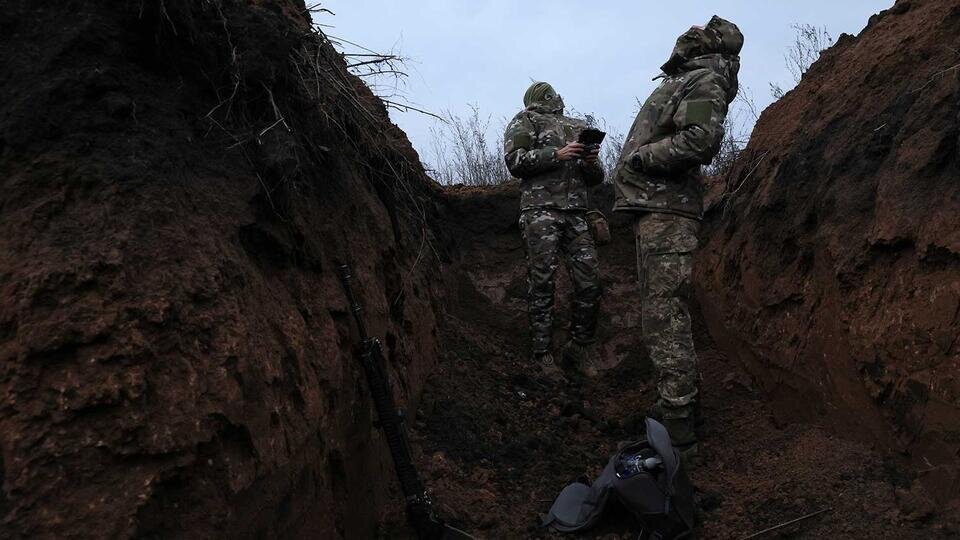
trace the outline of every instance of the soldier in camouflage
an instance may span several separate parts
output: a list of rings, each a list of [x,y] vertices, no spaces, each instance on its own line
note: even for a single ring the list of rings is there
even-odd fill
[[[699,368],[692,338],[689,303],[692,292],[691,263],[703,210],[700,177],[701,165],[708,164],[718,152],[724,133],[723,126],[728,107],[738,92],[739,53],[744,39],[736,25],[715,15],[705,27],[694,26],[679,38],[669,60],[663,67],[662,81],[640,110],[626,140],[614,176],[615,210],[636,212],[635,234],[642,301],[641,330],[643,341],[658,374],[658,399],[655,415],[663,419],[675,443],[689,456],[697,453],[695,418],[698,408]]]
[[[586,123],[563,115],[564,102],[548,83],[539,82],[532,85],[524,95],[524,109],[508,124],[504,138],[505,159],[511,174],[521,180],[521,213],[519,223],[525,245],[528,264],[528,309],[534,360],[549,379],[560,379],[559,370],[555,367],[552,346],[555,276],[562,255],[565,259],[574,287],[570,339],[563,350],[564,366],[579,374],[589,369],[587,352],[595,337],[601,288],[596,248],[587,223],[587,187],[601,183],[604,175],[598,159],[599,148],[585,153],[584,145],[575,142]]]

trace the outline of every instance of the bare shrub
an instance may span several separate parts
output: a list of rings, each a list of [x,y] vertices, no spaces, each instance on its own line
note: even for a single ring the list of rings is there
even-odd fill
[[[748,87],[742,87],[731,105],[724,122],[724,136],[721,142],[720,150],[711,163],[703,168],[703,173],[709,176],[723,176],[728,172],[748,142],[750,137],[752,127],[758,119],[759,113],[754,99]]]
[[[796,23],[790,26],[795,30],[795,41],[784,56],[785,65],[790,72],[796,84],[800,82],[803,75],[818,58],[823,50],[833,45],[834,40],[825,27],[818,27],[808,24]],[[786,93],[778,83],[769,82],[771,95],[776,99],[780,99]]]
[[[403,112],[414,112],[441,119],[439,115],[424,109],[411,102],[407,96],[406,81],[408,77],[407,66],[414,60],[403,55],[395,45],[389,52],[378,52],[344,38],[324,34],[344,59],[348,71],[363,80],[372,93],[380,99],[386,108]],[[325,25],[315,25],[318,30]],[[313,8],[307,9],[311,11],[317,11]]]
[[[431,128],[433,160],[426,168],[432,172],[435,180],[441,184],[447,185],[460,184],[474,186],[496,185],[508,181],[511,177],[504,159],[502,134],[491,142],[489,136],[491,121],[490,117],[483,118],[477,106],[471,104],[469,114],[463,118],[448,111],[444,113],[442,126]],[[504,130],[498,126],[498,134]]]
[[[613,174],[619,161],[625,140],[625,135],[616,129],[609,131],[601,148],[600,159],[605,175],[605,181],[612,181]]]

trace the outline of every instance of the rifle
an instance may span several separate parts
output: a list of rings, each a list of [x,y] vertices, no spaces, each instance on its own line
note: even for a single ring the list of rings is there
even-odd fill
[[[360,358],[377,414],[379,425],[385,436],[405,500],[405,507],[408,520],[415,529],[420,540],[473,540],[470,535],[446,524],[435,515],[430,497],[415,467],[403,423],[403,412],[396,407],[384,368],[384,357],[379,339],[367,336],[360,305],[352,290],[352,274],[349,265],[339,264],[339,275],[354,317],[361,341]]]

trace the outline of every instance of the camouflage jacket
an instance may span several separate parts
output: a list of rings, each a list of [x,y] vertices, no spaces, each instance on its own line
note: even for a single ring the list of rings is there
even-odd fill
[[[732,24],[715,17],[710,24],[720,21],[732,36],[726,38],[727,45],[698,43],[697,56],[687,61],[677,53],[684,39],[694,39],[685,34],[678,43],[670,62],[664,66],[665,74],[662,82],[642,106],[630,130],[614,173],[615,197],[614,210],[672,213],[699,219],[703,213],[700,174],[701,165],[708,164],[718,152],[724,133],[723,126],[728,108],[738,92],[739,53],[743,38]],[[704,54],[712,49],[723,51]]]
[[[564,162],[557,159],[556,152],[568,143],[576,140],[580,132],[587,126],[584,122],[534,106],[521,111],[508,125],[504,137],[504,152],[507,166],[512,175],[520,179],[521,195],[521,211],[536,208],[554,208],[566,210],[588,210],[587,187],[601,183],[603,179],[603,170],[599,164],[590,165],[578,159]]]

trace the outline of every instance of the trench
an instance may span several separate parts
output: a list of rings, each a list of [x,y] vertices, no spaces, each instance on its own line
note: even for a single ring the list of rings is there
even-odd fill
[[[580,385],[550,384],[531,369],[527,359],[524,261],[509,186],[490,190],[458,189],[445,194],[457,214],[466,212],[475,217],[455,247],[457,254],[446,273],[447,310],[440,323],[441,361],[426,385],[411,432],[421,469],[446,518],[483,538],[542,538],[563,537],[540,527],[540,520],[559,491],[569,482],[596,477],[619,442],[638,439],[645,411],[655,398],[655,372],[638,345],[639,300],[635,285],[635,258],[629,218],[612,216],[613,243],[600,249],[604,297],[595,359],[601,376]],[[778,531],[784,538],[946,538],[954,529],[937,515],[933,503],[915,485],[917,470],[902,456],[891,455],[885,448],[837,432],[826,413],[815,403],[798,403],[797,407],[813,411],[800,421],[781,414],[739,361],[729,359],[717,346],[697,304],[693,329],[703,376],[702,389],[705,423],[702,429],[704,463],[692,472],[700,510],[699,535],[703,538],[738,538],[820,510],[822,514]],[[614,505],[600,525],[582,538],[635,538],[637,525],[627,513]],[[559,273],[555,343],[564,343],[570,284],[563,269]],[[598,198],[609,206],[609,192]]]
[[[524,264],[517,225],[517,186],[439,190],[384,107],[311,23],[303,0],[196,2],[168,0],[131,3],[90,2],[70,11],[38,2],[15,2],[0,12],[0,72],[13,74],[0,84],[0,166],[5,195],[0,211],[0,351],[0,509],[3,537],[229,537],[366,538],[409,538],[387,450],[376,430],[354,348],[358,338],[334,270],[338,256],[351,255],[371,333],[384,340],[398,401],[415,409],[410,428],[415,457],[444,517],[481,538],[551,537],[538,520],[564,484],[596,474],[619,441],[634,439],[653,396],[654,370],[638,345],[634,252],[627,220],[613,215],[614,242],[600,251],[605,293],[596,358],[602,376],[582,386],[551,386],[531,372],[527,361]],[[704,377],[703,466],[694,471],[703,538],[738,538],[812,512],[827,511],[776,533],[793,538],[950,538],[958,535],[956,336],[958,175],[955,53],[957,2],[899,1],[895,12],[873,20],[862,38],[842,38],[795,91],[766,111],[733,178],[741,192],[726,220],[701,240],[712,273],[703,273],[694,331]],[[822,299],[847,302],[845,316],[860,323],[859,347],[877,354],[794,367],[761,358],[783,334],[816,347],[817,328],[797,329],[792,309],[814,309]],[[634,538],[635,522],[616,508],[588,538]],[[770,284],[765,326],[751,303],[738,301],[759,283]],[[841,412],[826,401],[841,389],[860,392],[859,408]],[[556,343],[563,343],[569,284],[561,272]],[[906,436],[942,452],[927,464],[922,445],[901,443]],[[905,54],[877,55],[882,46],[912,43]],[[952,498],[932,500],[924,486],[937,484]],[[870,423],[872,439],[849,428]],[[873,146],[849,144],[872,132]],[[804,285],[821,296],[804,304]],[[815,387],[840,372],[837,386]],[[609,190],[594,199],[609,210]]]

